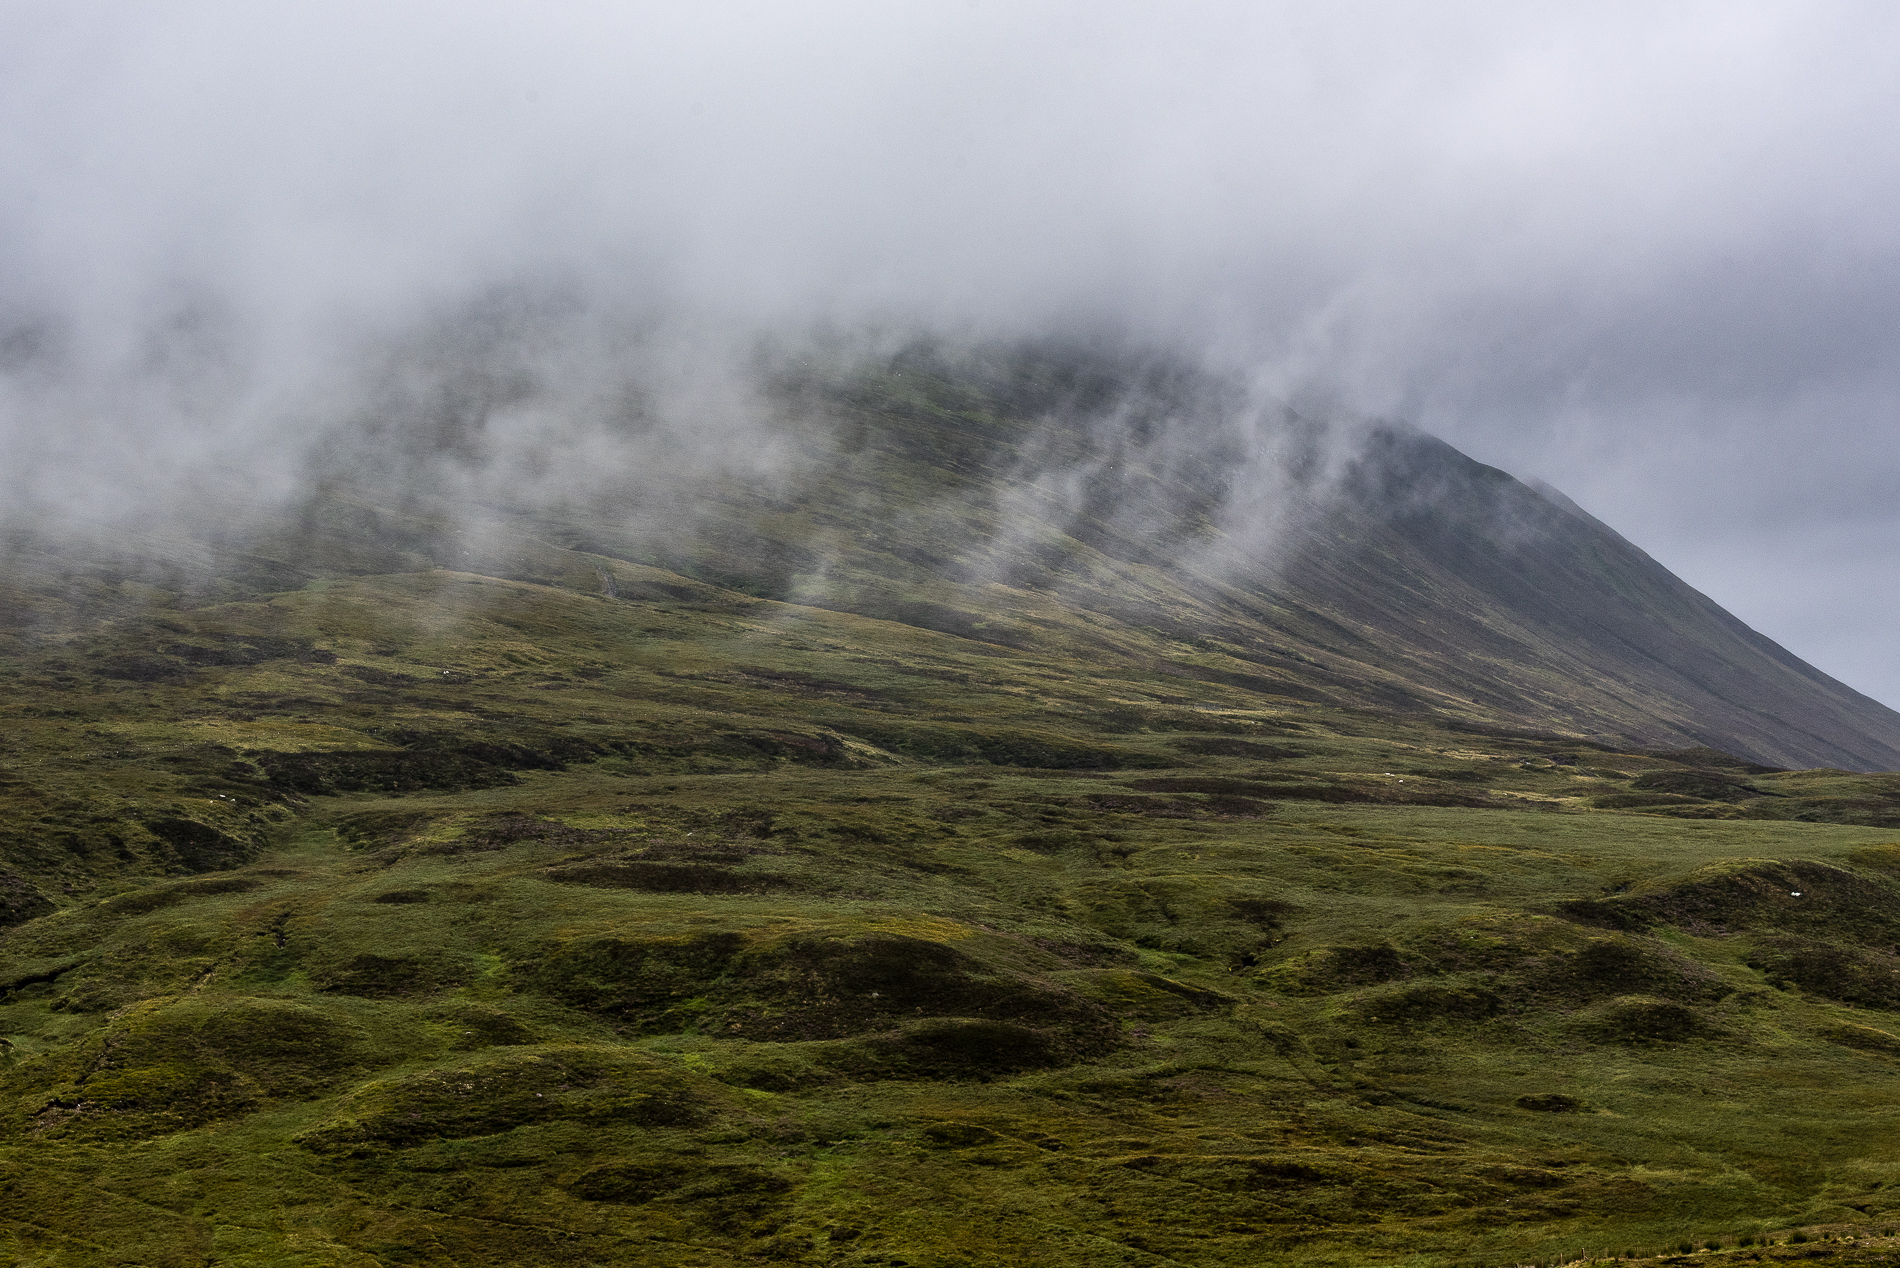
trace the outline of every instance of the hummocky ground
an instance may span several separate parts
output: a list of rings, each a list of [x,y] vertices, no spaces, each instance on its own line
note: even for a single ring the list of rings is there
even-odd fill
[[[1475,519],[1425,555],[1471,550],[1511,568],[1446,567],[1470,627],[1506,632],[1463,659],[1403,630],[1426,613],[1424,580],[1383,607],[1349,586],[1324,605],[1288,565],[1271,591],[1140,560],[1084,525],[1018,570],[975,573],[966,560],[872,565],[831,540],[822,578],[766,547],[858,533],[885,512],[782,499],[770,516],[748,503],[657,560],[500,509],[471,549],[422,513],[332,496],[276,542],[19,544],[10,582],[0,757],[0,1241],[18,1262],[51,1265],[657,1264],[1018,1265],[1500,1264],[1617,1255],[1887,1263],[1900,1214],[1900,777],[1845,769],[1880,765],[1883,713],[1718,614],[1651,563],[1589,538],[1608,585],[1665,607],[1645,633],[1635,599],[1600,636],[1510,596],[1537,581],[1525,534],[1485,547]],[[1722,682],[1783,700],[1736,728],[1696,713]],[[1767,760],[1820,745],[1845,755],[1837,770]],[[888,559],[944,547],[914,531],[881,539]],[[1669,672],[1709,689],[1663,693]]]

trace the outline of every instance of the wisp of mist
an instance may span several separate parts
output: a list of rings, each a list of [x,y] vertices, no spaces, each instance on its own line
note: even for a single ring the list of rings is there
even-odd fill
[[[1271,543],[1286,417],[1413,421],[1482,459],[1560,486],[1749,620],[1876,694],[1900,694],[1877,630],[1899,590],[1900,526],[1884,497],[1900,462],[1885,422],[1897,392],[1892,118],[1900,17],[1871,4],[1439,5],[849,3],[249,5],[8,3],[0,85],[0,498],[16,523],[246,522],[297,504],[343,470],[446,500],[586,501],[604,488],[667,489],[678,471],[791,481],[817,453],[768,399],[782,367],[814,357],[862,366],[922,339],[963,350],[1072,339],[1174,358],[1238,387],[1216,432],[1248,470],[1237,539]],[[692,532],[690,506],[631,497],[656,532]],[[1036,473],[1072,494],[1090,479],[1085,462]]]

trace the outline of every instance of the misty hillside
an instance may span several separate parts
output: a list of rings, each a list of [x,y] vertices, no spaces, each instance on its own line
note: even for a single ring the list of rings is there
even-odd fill
[[[864,615],[998,645],[1100,655],[1284,700],[1430,715],[1446,722],[1514,726],[1625,746],[1710,746],[1785,767],[1900,768],[1900,715],[1819,672],[1737,621],[1554,490],[1542,493],[1405,427],[1329,427],[1245,398],[1232,383],[1166,360],[1037,346],[954,356],[919,349],[867,366],[776,372],[763,392],[766,412],[696,442],[630,408],[592,423],[613,441],[605,462],[548,449],[520,455],[500,441],[506,417],[539,389],[490,348],[476,347],[422,391],[411,389],[316,446],[300,504],[95,541],[87,563],[68,545],[17,533],[16,632],[116,612],[141,582],[205,597],[269,593],[323,578],[433,568],[481,571],[593,590],[607,560],[648,564],[751,595]]]

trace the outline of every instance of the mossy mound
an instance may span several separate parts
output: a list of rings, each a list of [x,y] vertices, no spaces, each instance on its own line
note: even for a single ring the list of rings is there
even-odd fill
[[[1099,1028],[1105,1021],[1097,1005],[1051,981],[980,959],[956,946],[895,934],[796,937],[748,950],[733,961],[731,983],[722,994],[733,1001],[720,1016],[725,1030],[742,1037],[760,1039],[836,1038],[882,1028],[897,1020],[920,1017],[977,1018],[999,1022],[1023,1021],[1085,1029]],[[772,1002],[762,1007],[741,1000],[738,993]]]
[[[608,1048],[558,1046],[512,1050],[504,1055],[479,1057],[419,1074],[365,1084],[341,1099],[330,1122],[297,1135],[297,1143],[315,1153],[330,1155],[412,1147],[430,1141],[494,1135],[527,1126],[566,1120],[594,1126],[676,1127],[704,1124],[722,1104],[715,1085],[691,1078],[640,1053]]]
[[[7,1082],[30,1094],[21,1109],[35,1133],[90,1138],[135,1138],[161,1135],[244,1113],[270,1102],[307,1099],[363,1068],[370,1055],[363,1033],[344,1018],[296,1002],[229,998],[145,1004],[114,1020],[85,1048],[62,1061],[30,1062],[16,1068]]]
[[[467,981],[474,971],[467,959],[442,952],[394,953],[365,952],[343,957],[310,957],[303,966],[314,988],[322,992],[376,999],[401,998],[430,995]]]
[[[1368,946],[1341,946],[1317,948],[1285,961],[1260,975],[1260,981],[1271,988],[1298,995],[1323,995],[1367,985],[1399,980],[1412,976],[1417,971],[1397,949],[1386,943]]]
[[[1794,986],[1817,996],[1856,1007],[1896,1012],[1900,1010],[1900,948],[1875,949],[1778,938],[1752,953],[1746,962],[1774,986]]]
[[[1879,874],[1870,875],[1831,864],[1809,860],[1734,860],[1703,869],[1686,877],[1626,895],[1565,903],[1561,911],[1574,919],[1611,928],[1638,929],[1667,924],[1692,932],[1717,934],[1753,930],[1811,930],[1866,943],[1890,945],[1900,941],[1900,882]]]
[[[1418,1026],[1459,1025],[1480,1021],[1498,1015],[1506,1007],[1503,997],[1486,985],[1452,981],[1427,981],[1399,984],[1354,995],[1347,1008],[1348,1014],[1371,1023]]]
[[[1695,1008],[1674,1001],[1639,995],[1615,997],[1579,1013],[1571,1022],[1572,1030],[1594,1042],[1630,1045],[1667,1044],[1709,1039],[1720,1035],[1720,1029]]]

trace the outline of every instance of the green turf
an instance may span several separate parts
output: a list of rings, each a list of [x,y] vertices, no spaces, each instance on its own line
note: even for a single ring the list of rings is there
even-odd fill
[[[257,1265],[1505,1265],[1611,1255],[1887,1263],[1900,1219],[1900,775],[1775,768],[1688,743],[1729,725],[1750,752],[1870,765],[1888,714],[1755,639],[1611,534],[1586,534],[1504,476],[1413,439],[1385,438],[1458,489],[1436,520],[1376,504],[1306,524],[1311,550],[1250,574],[1232,567],[1233,435],[1170,451],[1157,422],[1187,399],[1159,380],[1131,390],[1045,355],[1012,367],[894,367],[821,387],[793,383],[779,484],[641,477],[568,506],[477,505],[343,471],[289,517],[255,508],[239,527],[54,535],[9,525],[0,601],[0,1242],[23,1265]],[[1112,480],[1068,418],[1121,391]]]
[[[1496,1264],[1900,1221],[1900,799],[1892,776],[1756,771],[1711,752],[1656,755],[1317,704],[1154,671],[1141,654],[1084,654],[1082,618],[1052,610],[1048,637],[1023,648],[727,591],[655,569],[605,561],[618,593],[435,571],[335,578],[272,595],[136,612],[17,647],[8,662],[4,826],[15,926],[0,939],[0,1031],[9,1041],[0,1124],[0,1246],[30,1264]]]

